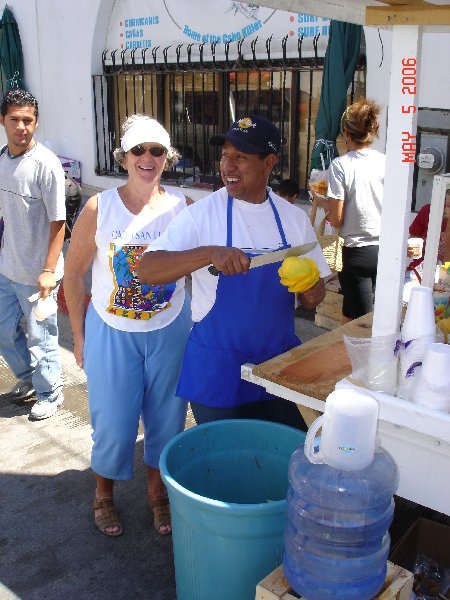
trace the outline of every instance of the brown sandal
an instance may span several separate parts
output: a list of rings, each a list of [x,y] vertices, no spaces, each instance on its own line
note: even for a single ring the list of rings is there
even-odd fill
[[[99,499],[95,498],[93,504],[94,511],[101,510],[101,514],[97,516],[94,515],[95,524],[100,531],[105,535],[111,537],[117,537],[123,534],[123,529],[114,506],[112,498],[105,498]],[[106,530],[111,527],[119,527],[118,532],[110,532]]]
[[[169,498],[167,496],[159,499],[154,502],[150,502],[150,506],[153,512],[154,520],[154,526],[158,533],[163,536],[172,534],[171,525],[171,518]],[[164,527],[169,527],[169,531],[160,531]]]

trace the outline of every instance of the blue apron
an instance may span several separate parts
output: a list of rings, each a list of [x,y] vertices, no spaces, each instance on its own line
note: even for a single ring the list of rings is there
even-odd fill
[[[229,408],[240,404],[274,398],[264,388],[241,380],[241,366],[246,362],[258,364],[301,344],[295,333],[294,310],[294,296],[280,282],[278,271],[280,262],[249,270],[247,274],[227,275],[219,274],[215,303],[206,316],[194,325],[187,343],[177,394],[190,401],[213,407]],[[232,247],[232,215],[233,199],[229,195],[227,207],[227,247]],[[268,196],[282,242],[281,248],[289,248],[278,212],[270,196]]]

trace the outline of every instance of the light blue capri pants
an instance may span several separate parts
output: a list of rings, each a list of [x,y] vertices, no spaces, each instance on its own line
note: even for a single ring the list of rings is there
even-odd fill
[[[190,299],[187,293],[184,305],[180,313],[172,323],[162,329],[146,332],[131,333],[112,328],[101,319],[91,303],[87,311],[85,327],[84,366],[87,378],[93,445],[91,463],[93,471],[108,479],[127,480],[132,478],[134,453],[140,415],[144,426],[144,461],[149,467],[159,468],[159,458],[164,445],[174,436],[184,429],[186,413],[186,401],[175,395],[186,343],[191,328]]]

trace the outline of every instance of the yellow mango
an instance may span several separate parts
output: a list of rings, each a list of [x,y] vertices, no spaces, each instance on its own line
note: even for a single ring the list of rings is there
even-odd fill
[[[445,341],[445,343],[450,343],[450,318],[440,320],[437,324],[437,325],[441,330],[444,335]]]
[[[287,257],[283,262],[278,272],[281,277],[296,280],[301,276],[309,274],[311,270],[317,267],[312,259],[308,258],[294,257]]]
[[[302,293],[306,291],[315,285],[319,279],[320,275],[319,276],[312,278],[302,280],[293,285],[288,287],[288,290],[291,292]]]
[[[301,293],[314,286],[320,278],[320,273],[315,262],[311,258],[287,257],[283,262],[278,271],[281,283],[287,287],[290,292]]]

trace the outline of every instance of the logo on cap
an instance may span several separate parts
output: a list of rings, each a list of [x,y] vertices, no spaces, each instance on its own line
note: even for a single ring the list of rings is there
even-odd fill
[[[256,126],[249,117],[244,117],[238,121],[238,127],[241,129],[248,129],[251,127],[256,127]]]
[[[281,144],[280,130],[271,122],[263,117],[253,114],[242,117],[234,122],[229,131],[225,134],[218,134],[211,136],[209,142],[213,145],[221,145],[228,141],[241,151],[252,154],[261,153],[272,153],[277,154]]]

